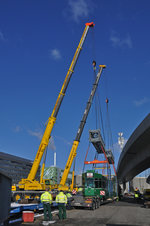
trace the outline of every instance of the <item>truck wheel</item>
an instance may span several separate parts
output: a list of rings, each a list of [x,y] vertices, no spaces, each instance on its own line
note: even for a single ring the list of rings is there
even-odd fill
[[[94,210],[96,209],[96,205],[95,202],[92,202],[92,206],[91,209]]]
[[[96,200],[95,205],[95,209],[99,208],[98,207],[98,202]]]
[[[97,200],[97,208],[99,208],[100,204],[99,200]]]
[[[101,200],[99,200],[99,206],[101,206]]]

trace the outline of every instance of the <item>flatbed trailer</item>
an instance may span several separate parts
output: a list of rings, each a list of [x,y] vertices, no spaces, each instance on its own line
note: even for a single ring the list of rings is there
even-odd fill
[[[37,203],[31,204],[25,204],[11,203],[10,216],[14,215],[15,214],[22,213],[20,212],[28,210],[33,211],[31,210],[35,211],[36,209],[36,211],[44,209],[43,208],[43,204],[41,203],[37,204],[39,203],[35,204]]]
[[[11,203],[10,214],[10,216],[13,216],[14,214],[18,214],[24,211],[28,211],[26,210],[37,212],[41,210],[43,210],[43,204],[41,203],[25,204],[13,203]],[[58,206],[58,204],[54,201],[53,200],[52,207],[54,207],[54,208]]]
[[[72,197],[75,199],[71,202],[71,207],[75,207],[73,208],[79,207],[86,208],[92,210],[94,210],[98,208],[103,204],[109,203],[114,201],[118,199],[115,196],[114,198],[102,199],[100,197],[94,196],[84,197],[84,196],[79,194],[78,196],[78,194]]]
[[[74,207],[79,207],[88,208],[92,210],[94,210],[100,207],[100,206],[102,202],[103,201],[99,198],[101,197],[95,196],[84,197],[83,194],[75,194],[77,195],[73,196],[73,201],[71,202],[71,206]]]

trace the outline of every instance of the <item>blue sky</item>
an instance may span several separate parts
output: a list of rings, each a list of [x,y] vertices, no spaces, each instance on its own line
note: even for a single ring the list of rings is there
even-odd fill
[[[149,12],[150,6],[150,2],[147,0],[142,1],[138,0],[113,0],[98,0],[65,0],[45,1],[39,0],[35,1],[31,0],[8,0],[6,1],[0,1],[0,102],[1,109],[0,114],[0,151],[26,158],[34,160],[42,136],[44,131],[46,121],[51,114],[68,69],[84,29],[86,22],[95,22],[95,27],[89,31],[66,93],[66,94],[57,117],[56,123],[52,132],[52,141],[49,146],[46,165],[48,166],[53,164],[53,152],[56,151],[57,155],[57,166],[64,168],[74,139],[76,135],[92,86],[93,78],[92,61],[96,59],[97,65],[105,63],[107,67],[103,73],[99,83],[98,92],[100,99],[103,116],[104,129],[107,124],[106,107],[105,98],[109,97],[109,116],[114,147],[115,163],[117,165],[120,152],[118,145],[118,132],[123,132],[126,141],[135,129],[148,114],[150,107],[150,96],[149,91],[150,77],[150,28],[149,30],[150,16]],[[77,152],[76,171],[80,173],[83,167],[83,163],[89,142],[89,136],[88,129],[96,129],[95,109],[96,99],[94,99],[91,110],[86,123]],[[93,160],[95,151],[91,144],[89,152],[88,160]]]

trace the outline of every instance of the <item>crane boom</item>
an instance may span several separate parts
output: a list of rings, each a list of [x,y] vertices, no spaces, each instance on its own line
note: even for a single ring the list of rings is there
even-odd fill
[[[48,146],[49,140],[50,139],[52,130],[55,123],[58,112],[62,102],[65,95],[66,90],[68,86],[70,80],[75,66],[81,50],[87,34],[89,29],[89,27],[93,27],[94,25],[94,23],[92,21],[91,23],[87,23],[84,25],[86,25],[80,41],[75,53],[72,61],[66,76],[60,92],[57,99],[53,110],[51,115],[48,120],[40,145],[35,158],[31,169],[27,179],[23,179],[18,183],[22,185],[28,182],[28,181],[32,181],[34,180],[39,166],[44,152],[45,151],[47,146]]]
[[[85,109],[82,119],[80,123],[76,137],[73,143],[67,163],[65,167],[64,172],[61,179],[60,184],[60,188],[64,186],[65,186],[68,175],[73,161],[76,156],[76,151],[78,147],[83,130],[86,122],[87,117],[91,107],[92,101],[96,91],[98,84],[103,68],[107,67],[104,65],[100,65],[99,68],[98,74],[97,74],[95,82],[93,85],[91,93]]]

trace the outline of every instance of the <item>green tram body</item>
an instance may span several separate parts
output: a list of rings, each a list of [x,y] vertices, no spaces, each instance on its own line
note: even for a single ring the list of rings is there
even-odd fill
[[[113,197],[114,193],[109,191],[111,190],[109,189],[108,191],[108,183],[112,182],[110,181],[108,181],[107,177],[103,176],[103,175],[96,172],[94,171],[96,170],[87,170],[86,172],[82,174],[82,178],[83,188],[83,194],[85,197],[92,196],[96,196],[100,197],[101,200],[105,200],[111,197]]]
[[[73,200],[71,204],[72,207],[82,207],[89,208],[92,210],[99,208],[100,205],[104,202],[111,198],[113,199],[115,195],[115,181],[109,180],[108,179],[108,178],[98,173],[94,171],[96,170],[87,170],[86,172],[82,174],[82,185],[83,189],[80,194],[80,192],[78,192],[73,198]]]

